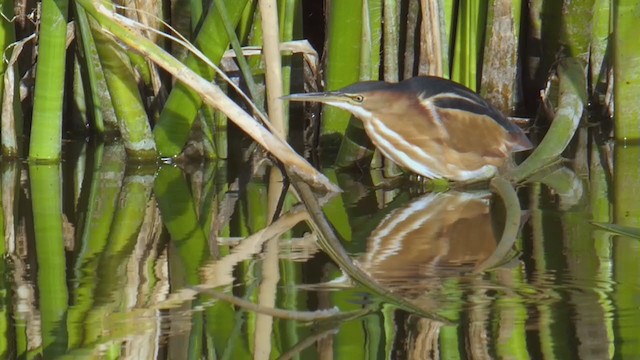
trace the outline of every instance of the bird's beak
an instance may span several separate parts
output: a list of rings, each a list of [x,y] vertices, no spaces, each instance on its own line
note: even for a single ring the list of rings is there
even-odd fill
[[[306,101],[326,103],[335,102],[344,102],[343,96],[338,93],[330,92],[319,92],[317,93],[309,93],[293,94],[281,97],[282,100],[297,101],[302,102]]]

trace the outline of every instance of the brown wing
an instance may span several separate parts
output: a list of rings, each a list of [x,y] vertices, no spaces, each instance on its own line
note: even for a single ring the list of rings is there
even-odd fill
[[[532,145],[522,130],[505,118],[502,114],[476,95],[472,98],[455,93],[442,93],[422,99],[423,105],[435,108],[443,126],[448,134],[452,147],[461,152],[472,152],[491,157],[505,157],[509,152],[530,149]]]
[[[485,157],[496,157],[500,158],[505,157],[510,153],[506,144],[511,141],[508,132],[491,118],[485,115],[480,115],[464,111],[449,109],[439,109],[438,112],[443,120],[442,124],[449,135],[449,144],[453,149],[463,153],[473,153]]]

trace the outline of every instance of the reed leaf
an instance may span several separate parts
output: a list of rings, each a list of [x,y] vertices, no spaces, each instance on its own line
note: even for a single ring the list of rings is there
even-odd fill
[[[124,141],[128,156],[133,159],[142,160],[155,160],[157,156],[155,143],[153,139],[148,117],[143,103],[129,58],[120,46],[111,38],[102,33],[94,26],[93,36],[96,42],[96,46],[100,59],[116,116],[117,116],[120,133]]]
[[[356,82],[360,79],[360,63],[362,38],[361,34],[363,23],[363,4],[362,0],[352,1],[332,1],[328,4],[326,33],[327,39],[325,53],[326,60],[325,75],[325,90],[329,91],[338,89]],[[332,107],[323,107],[322,115],[321,132],[323,147],[329,148],[337,146],[336,138],[340,138],[345,134],[351,114]],[[331,141],[330,145],[327,140]]]
[[[180,153],[189,136],[193,122],[202,104],[202,99],[182,83],[177,83],[171,92],[161,113],[158,122],[153,130],[159,154],[164,157],[173,157]],[[229,40],[226,34],[220,11],[209,11],[206,16],[195,40],[196,46],[214,63],[219,63],[229,44]],[[208,80],[213,80],[214,72],[192,54],[182,61],[188,67]],[[232,25],[237,23],[248,0],[226,0],[226,6]]]
[[[587,95],[584,63],[580,59],[570,58],[562,60],[558,68],[560,95],[559,103],[553,123],[543,140],[529,157],[522,163],[514,169],[511,176],[514,181],[522,181],[550,163],[556,160],[569,144],[580,122],[586,103]]]

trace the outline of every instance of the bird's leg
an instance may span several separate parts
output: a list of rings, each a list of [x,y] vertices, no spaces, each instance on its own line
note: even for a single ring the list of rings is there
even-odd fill
[[[520,182],[529,182],[536,181],[541,178],[557,170],[558,168],[563,167],[566,160],[562,158],[559,158],[543,166],[537,170],[532,174]],[[519,169],[517,165],[513,161],[509,164],[505,164],[500,172],[504,178],[510,179],[513,183],[515,175]]]
[[[463,191],[472,191],[476,190],[487,189],[490,183],[490,179],[471,179],[471,180],[451,182],[450,187],[451,190]]]
[[[371,160],[371,167],[370,174],[375,187],[380,185],[385,186],[397,184],[402,181],[405,174],[399,166],[384,156],[380,151],[376,149]]]
[[[398,188],[401,185],[407,180],[406,174],[401,174],[390,177],[386,177],[383,169],[381,168],[370,170],[371,177],[373,185],[375,189],[381,189],[386,190]]]

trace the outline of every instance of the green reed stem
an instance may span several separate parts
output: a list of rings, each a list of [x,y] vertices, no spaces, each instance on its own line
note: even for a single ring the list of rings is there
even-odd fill
[[[38,46],[38,61],[36,67],[36,81],[34,93],[34,101],[33,118],[29,154],[30,159],[46,161],[56,161],[60,159],[61,153],[63,104],[66,57],[66,38],[68,7],[68,0],[43,0]]]
[[[516,181],[522,181],[558,158],[570,142],[581,120],[587,97],[586,93],[585,66],[580,59],[569,58],[561,61],[558,70],[560,93],[559,105],[553,122],[542,141],[531,155],[522,163],[514,169],[511,178]]]

